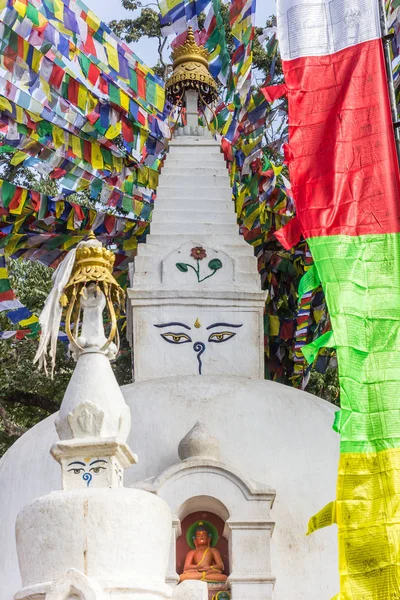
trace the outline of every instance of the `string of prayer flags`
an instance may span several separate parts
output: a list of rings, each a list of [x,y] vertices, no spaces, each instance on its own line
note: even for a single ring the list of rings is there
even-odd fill
[[[221,0],[212,0],[204,25],[200,41],[210,53],[210,57],[209,66],[211,73],[215,79],[219,79],[222,84],[226,85],[230,74],[231,59],[227,44],[225,27],[221,12]]]
[[[159,169],[170,133],[169,128],[163,119],[164,91],[163,83],[149,68],[78,0],[56,3],[38,0],[9,0],[0,10],[0,131],[2,135],[0,151],[12,152],[11,165],[33,168],[42,174],[58,181],[63,192],[87,190],[93,199],[109,206],[116,206],[129,213],[133,211],[134,199],[127,196],[125,188],[125,181],[133,181],[134,185],[145,188],[144,194],[152,196],[157,184]]]
[[[400,408],[399,396],[400,374],[397,351],[400,334],[399,306],[400,290],[400,183],[380,26],[379,2],[367,0],[354,11],[354,2],[338,2],[334,16],[321,4],[312,5],[302,0],[278,0],[278,30],[289,109],[289,143],[286,154],[296,209],[296,228],[308,243],[325,294],[333,331],[303,351],[313,361],[316,348],[323,342],[336,348],[339,370],[341,408],[334,426],[340,434],[340,459],[335,510],[339,540],[340,600],[400,596],[400,570],[397,551],[400,541],[400,525],[397,508],[400,500],[400,440],[399,436]],[[306,18],[320,24],[317,36],[311,36],[308,29],[299,29],[298,23]]]
[[[256,0],[231,0],[230,9],[230,22],[235,48],[232,58],[232,81],[230,90],[231,94],[235,93],[239,93],[241,100],[245,99],[250,89],[251,81],[251,73],[253,57],[253,43],[255,32],[255,22]]]

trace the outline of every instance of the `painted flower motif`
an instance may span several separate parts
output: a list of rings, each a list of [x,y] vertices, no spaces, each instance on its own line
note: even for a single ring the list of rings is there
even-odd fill
[[[191,256],[197,260],[201,260],[205,258],[206,258],[207,255],[205,249],[201,247],[196,247],[191,249]]]

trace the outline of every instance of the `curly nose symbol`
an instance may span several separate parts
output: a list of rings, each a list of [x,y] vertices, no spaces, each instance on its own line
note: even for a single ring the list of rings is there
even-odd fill
[[[193,346],[194,351],[197,353],[197,358],[199,365],[199,373],[201,376],[202,372],[202,364],[201,357],[204,352],[206,348],[204,343],[200,342],[196,342]]]

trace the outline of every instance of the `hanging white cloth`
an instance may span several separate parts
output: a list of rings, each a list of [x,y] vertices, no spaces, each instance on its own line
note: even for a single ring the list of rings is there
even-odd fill
[[[67,255],[54,272],[52,279],[53,283],[53,287],[49,295],[46,300],[44,307],[40,315],[39,320],[41,327],[41,335],[38,348],[33,362],[39,364],[39,369],[44,369],[47,376],[47,355],[49,344],[50,348],[49,355],[51,359],[51,378],[53,379],[56,357],[57,343],[63,308],[59,301],[64,289],[70,278],[75,261],[76,250],[72,249]]]

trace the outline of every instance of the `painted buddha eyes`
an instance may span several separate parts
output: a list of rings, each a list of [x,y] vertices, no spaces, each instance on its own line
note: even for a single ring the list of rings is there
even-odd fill
[[[215,343],[219,344],[227,341],[231,339],[236,335],[236,331],[229,331],[229,329],[239,329],[244,325],[224,322],[216,322],[206,327],[200,332],[202,325],[197,317],[193,325],[194,329],[187,324],[180,322],[171,322],[160,324],[154,324],[154,327],[160,329],[173,328],[171,327],[187,330],[191,334],[180,331],[175,331],[168,330],[164,333],[160,332],[160,336],[166,341],[171,344],[180,345],[189,343],[193,344],[192,348],[196,355],[198,366],[198,373],[202,376],[202,357],[207,348],[207,343]],[[213,332],[207,333],[210,330],[214,330]],[[200,341],[203,337],[204,341]]]
[[[208,339],[209,342],[220,343],[224,342],[230,339],[236,335],[236,333],[227,331],[223,331],[225,332],[215,332],[210,335]]]
[[[183,333],[175,333],[169,332],[160,335],[165,340],[170,343],[177,344],[182,344],[192,342],[192,340],[187,334]],[[220,343],[224,342],[230,339],[236,335],[236,333],[227,331],[221,332],[215,332],[211,334],[208,339],[209,342]]]
[[[192,341],[190,337],[186,334],[182,333],[175,333],[169,332],[167,333],[161,334],[161,337],[165,340],[170,343],[177,344],[182,344],[187,343]]]
[[[68,472],[76,475],[80,475],[86,483],[88,488],[93,478],[93,474],[99,474],[102,470],[106,470],[106,468],[103,464],[107,465],[107,461],[103,459],[98,459],[91,461],[88,465],[87,463],[89,459],[85,462],[79,461],[74,461],[68,464]]]

